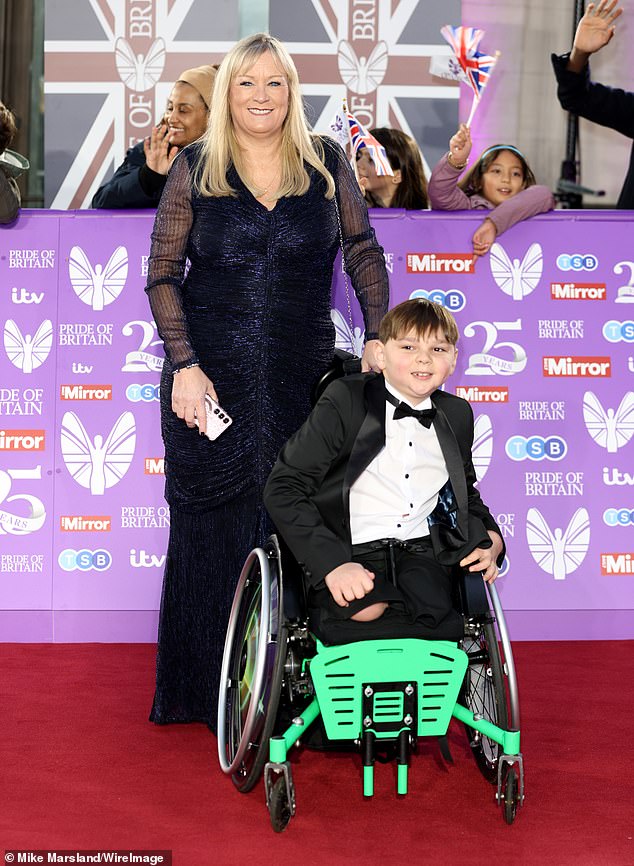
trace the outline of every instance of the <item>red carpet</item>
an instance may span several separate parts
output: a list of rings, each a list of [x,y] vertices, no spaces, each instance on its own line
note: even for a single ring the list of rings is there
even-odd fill
[[[215,738],[202,725],[156,727],[147,722],[153,687],[153,647],[145,645],[0,645],[2,770],[0,849],[172,849],[175,866],[256,865],[377,866],[480,864],[529,864],[533,866],[630,866],[634,861],[634,816],[632,792],[632,669],[634,642],[515,644],[521,699],[527,799],[513,826],[505,825],[488,786],[479,774],[459,726],[451,729],[450,742],[456,765],[446,768],[432,745],[426,745],[412,761],[409,795],[399,800],[395,794],[394,769],[389,765],[377,765],[375,798],[362,798],[359,757],[305,751],[292,757],[299,810],[286,831],[278,836],[270,828],[261,785],[249,795],[240,795],[217,767]]]

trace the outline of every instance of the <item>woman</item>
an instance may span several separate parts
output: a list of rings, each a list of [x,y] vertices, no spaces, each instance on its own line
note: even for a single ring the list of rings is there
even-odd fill
[[[205,132],[209,115],[209,108],[217,66],[206,65],[185,70],[174,84],[169,96],[164,116],[147,138],[139,142],[128,150],[124,161],[109,181],[100,187],[93,197],[91,208],[100,209],[156,208],[166,182],[169,169],[179,150],[201,137]]]
[[[365,369],[377,368],[375,354],[379,322],[388,305],[388,284],[382,251],[376,241],[357,182],[342,150],[334,143],[311,136],[305,122],[297,72],[285,48],[273,37],[261,33],[240,41],[225,58],[216,76],[209,127],[203,142],[185,149],[173,164],[158,208],[152,239],[147,292],[167,356],[161,383],[162,430],[166,449],[166,496],[171,508],[171,526],[160,618],[156,693],[151,718],[154,722],[203,721],[215,730],[218,679],[228,615],[237,578],[249,549],[263,541],[270,528],[262,503],[262,490],[279,449],[309,414],[311,386],[333,359],[334,332],[330,316],[332,268],[342,238],[347,269],[363,310],[366,327]],[[234,421],[214,443],[204,438],[204,395],[212,395]],[[185,277],[186,257],[192,263]]]
[[[401,208],[410,210],[425,209],[429,207],[427,191],[427,183],[420,151],[414,139],[400,130],[384,127],[369,130],[385,149],[388,160],[393,171],[393,175],[378,175],[367,148],[363,147],[357,151],[357,170],[361,187],[364,193],[368,207],[387,208]]]

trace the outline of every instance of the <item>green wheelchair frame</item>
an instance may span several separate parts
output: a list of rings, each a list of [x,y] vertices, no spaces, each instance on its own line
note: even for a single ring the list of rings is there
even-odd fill
[[[461,598],[467,623],[461,643],[413,639],[374,640],[327,647],[312,636],[307,627],[298,568],[284,561],[277,537],[272,535],[263,547],[252,550],[243,567],[234,598],[223,658],[218,717],[218,750],[221,767],[242,793],[252,790],[264,771],[265,794],[273,830],[282,831],[296,812],[296,798],[288,752],[310,734],[320,716],[329,745],[355,746],[362,754],[364,796],[374,795],[374,765],[378,752],[390,750],[397,760],[397,794],[407,794],[410,755],[419,737],[445,737],[452,717],[464,724],[475,760],[485,778],[496,787],[496,798],[506,822],[512,823],[524,798],[524,771],[520,743],[518,690],[512,651],[496,587],[486,584],[493,612],[480,600],[478,613],[471,614],[466,598]],[[475,583],[481,593],[483,581],[477,574]],[[501,657],[496,625],[504,653]]]

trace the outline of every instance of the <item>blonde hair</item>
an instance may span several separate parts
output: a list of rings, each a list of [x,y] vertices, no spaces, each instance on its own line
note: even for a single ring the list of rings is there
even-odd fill
[[[232,162],[240,176],[247,184],[244,162],[235,134],[229,103],[230,88],[236,76],[249,70],[265,51],[269,51],[286,78],[289,97],[287,114],[282,126],[281,154],[282,170],[280,184],[276,192],[277,197],[302,195],[309,189],[310,179],[304,163],[311,166],[325,178],[327,187],[326,198],[332,198],[335,191],[334,181],[324,162],[322,141],[311,133],[306,120],[297,70],[289,53],[280,41],[266,33],[259,33],[240,40],[222,61],[215,80],[210,109],[210,119],[195,172],[195,186],[201,195],[211,197],[233,196],[237,194],[227,179],[228,168]]]

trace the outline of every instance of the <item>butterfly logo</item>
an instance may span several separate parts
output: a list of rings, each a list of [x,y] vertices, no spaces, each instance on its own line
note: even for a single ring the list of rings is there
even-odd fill
[[[81,486],[90,489],[91,495],[103,495],[105,490],[117,484],[127,472],[135,452],[136,430],[134,417],[130,411],[123,412],[117,420],[105,440],[102,435],[97,435],[91,440],[78,416],[73,411],[66,411],[62,419],[61,440],[62,455],[66,466],[73,479]]]
[[[490,465],[493,451],[493,433],[491,420],[488,415],[484,414],[477,417],[474,426],[474,440],[472,450],[473,463],[477,479],[478,483],[483,479]]]
[[[610,407],[606,411],[594,393],[588,391],[584,394],[583,403],[583,416],[588,431],[593,440],[610,453],[616,453],[618,449],[628,443],[634,433],[634,392],[630,391],[625,393],[616,411]]]
[[[160,78],[164,68],[166,56],[165,42],[161,37],[155,39],[145,56],[141,54],[135,55],[128,41],[120,36],[115,43],[115,61],[118,74],[126,87],[137,92],[144,92],[152,88]]]
[[[347,323],[340,311],[336,309],[331,309],[331,316],[335,329],[335,344],[337,348],[344,350],[360,358],[363,352],[364,332],[358,327],[354,327],[353,331],[351,325]]]
[[[127,279],[128,271],[128,257],[126,248],[122,246],[116,247],[104,270],[101,264],[97,264],[94,269],[83,250],[78,246],[73,246],[70,253],[69,262],[69,274],[72,286],[79,299],[96,311],[102,311],[104,307],[116,300],[123,288]]]
[[[23,335],[14,320],[10,319],[5,322],[4,333],[4,347],[9,360],[24,373],[29,374],[42,365],[48,357],[52,347],[53,335],[53,329],[51,320],[46,319],[39,326],[33,337],[29,334]]]
[[[530,508],[527,514],[526,532],[528,545],[533,558],[539,567],[557,580],[562,580],[579,567],[585,558],[590,542],[590,526],[588,511],[584,507],[576,509],[564,533],[559,527],[552,531],[537,508]]]
[[[364,95],[375,91],[382,82],[386,72],[389,58],[387,44],[383,41],[377,42],[368,58],[363,57],[358,58],[353,48],[348,41],[342,40],[338,44],[337,59],[340,76],[347,88],[355,93]]]
[[[539,243],[531,244],[522,261],[516,258],[512,262],[502,245],[496,242],[492,245],[490,255],[490,265],[492,276],[500,289],[514,300],[520,301],[535,289],[541,279],[543,268],[543,257],[542,248]]]

